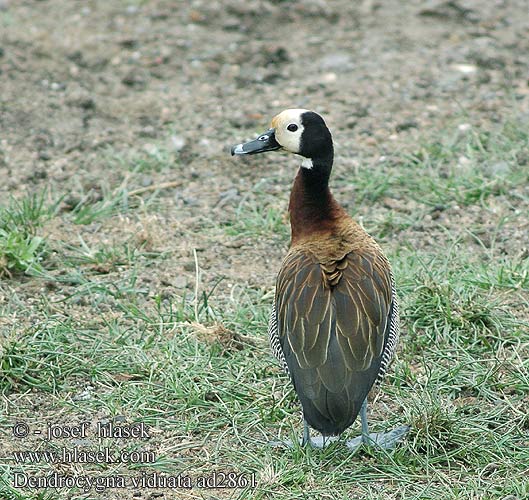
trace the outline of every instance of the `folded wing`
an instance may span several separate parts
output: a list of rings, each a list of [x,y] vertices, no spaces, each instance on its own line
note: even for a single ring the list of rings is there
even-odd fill
[[[383,255],[375,251],[351,252],[339,259],[320,262],[312,253],[291,249],[284,261],[277,279],[275,311],[278,344],[303,407],[305,417],[310,425],[324,434],[339,434],[354,421],[362,403],[378,376],[386,348],[394,348],[394,342],[387,342],[391,336],[392,317],[396,312],[396,307],[389,264]]]

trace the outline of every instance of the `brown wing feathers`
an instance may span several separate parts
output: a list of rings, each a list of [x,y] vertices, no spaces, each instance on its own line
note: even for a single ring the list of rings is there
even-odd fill
[[[280,344],[295,387],[303,406],[305,417],[310,425],[324,434],[339,434],[353,422],[363,401],[376,379],[379,371],[384,346],[387,340],[388,326],[392,296],[390,272],[385,259],[379,252],[378,247],[371,245],[364,249],[358,248],[334,258],[324,259],[315,255],[310,246],[302,244],[292,248],[285,259],[278,277],[276,296],[277,326]]]
[[[382,377],[392,358],[398,339],[398,308],[389,264],[374,241],[347,214],[331,194],[328,183],[332,168],[334,152],[331,134],[320,114],[307,110],[289,109],[276,116],[272,122],[272,129],[255,141],[232,148],[232,154],[253,154],[282,148],[305,158],[295,178],[290,197],[291,246],[278,276],[275,301],[269,320],[269,334],[273,352],[287,370],[302,404],[305,418],[309,425],[326,435],[339,434],[352,423],[373,384]]]

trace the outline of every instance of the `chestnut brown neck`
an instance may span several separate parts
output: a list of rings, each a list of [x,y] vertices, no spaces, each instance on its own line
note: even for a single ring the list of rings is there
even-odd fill
[[[330,191],[328,184],[331,169],[331,165],[319,165],[315,164],[313,169],[300,168],[295,178],[290,197],[289,209],[293,244],[297,241],[313,234],[322,233],[332,231],[336,221],[344,212],[335,200]]]

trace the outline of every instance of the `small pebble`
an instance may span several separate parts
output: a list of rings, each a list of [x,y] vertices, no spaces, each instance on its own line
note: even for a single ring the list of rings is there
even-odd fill
[[[140,130],[139,135],[142,137],[152,138],[156,137],[156,131],[154,127],[150,125],[147,125]]]
[[[458,166],[460,167],[464,167],[469,166],[472,162],[473,161],[469,158],[465,156],[460,156],[458,159]]]
[[[175,152],[180,152],[186,145],[186,141],[184,137],[176,135],[172,135],[170,139],[171,143],[171,149]]]
[[[147,187],[153,184],[153,179],[151,176],[145,175],[143,177],[142,175],[141,181],[140,183],[142,187]]]
[[[91,398],[91,390],[94,389],[90,386],[87,387],[87,388],[80,393],[76,395],[71,398],[75,401],[83,401],[90,400]]]
[[[73,445],[77,447],[88,447],[93,445],[93,443],[88,439],[73,439],[72,442]]]
[[[173,281],[173,286],[180,289],[183,288],[185,288],[187,284],[187,279],[183,276],[177,276]]]
[[[336,73],[329,72],[331,73],[325,73],[322,78],[323,81],[327,83],[331,83],[336,81],[337,80],[337,76]]]
[[[156,145],[149,143],[148,143],[143,146],[143,150],[149,154],[150,155],[154,155],[158,153],[158,149]]]
[[[326,56],[321,59],[320,64],[320,68],[323,70],[341,70],[341,71],[349,69],[354,66],[352,62],[351,58],[348,54],[344,53],[334,53]]]
[[[500,161],[500,162],[495,163],[490,166],[490,171],[493,175],[498,176],[506,176],[510,171],[510,167],[508,163],[504,161]]]
[[[472,74],[476,72],[477,71],[477,67],[473,65],[467,64],[455,64],[451,66],[453,67],[452,68],[457,71],[464,74]]]

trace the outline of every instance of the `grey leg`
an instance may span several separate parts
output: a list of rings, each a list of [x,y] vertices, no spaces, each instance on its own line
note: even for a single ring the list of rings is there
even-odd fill
[[[312,442],[310,436],[310,429],[305,419],[303,420],[304,426],[302,439],[299,442],[300,446],[304,447],[307,446],[312,446]],[[268,444],[273,447],[277,447],[294,448],[295,446],[292,440],[287,440],[283,441],[273,441]]]
[[[339,438],[335,437],[327,436],[323,435],[317,436],[313,438],[310,437],[310,429],[305,419],[304,422],[304,427],[303,438],[301,442],[301,446],[305,446],[307,445],[312,447],[321,449],[325,447],[329,443],[337,440]]]
[[[362,442],[365,444],[370,444],[369,430],[367,416],[367,398],[363,401],[360,412],[362,432]]]
[[[303,435],[301,443],[301,446],[311,445],[310,430],[308,425],[305,419],[304,420],[304,426]]]
[[[307,446],[315,448],[323,448],[329,443],[337,440],[339,437],[327,436],[321,435],[314,438],[310,438],[310,429],[305,419],[304,421],[304,427],[302,439],[299,442],[300,446],[305,447]],[[290,440],[283,441],[275,441],[268,443],[273,447],[278,447],[295,448],[294,443]]]
[[[409,426],[400,426],[387,433],[369,433],[367,414],[367,397],[362,404],[360,411],[361,424],[362,428],[362,435],[346,442],[346,446],[352,451],[355,451],[363,444],[384,449],[389,449],[394,448],[399,441],[403,438],[410,428]]]
[[[338,440],[340,438],[337,436],[328,436],[322,434],[322,435],[316,437],[312,439],[311,440],[311,444],[314,448],[318,448],[322,449],[323,448],[329,444]]]

